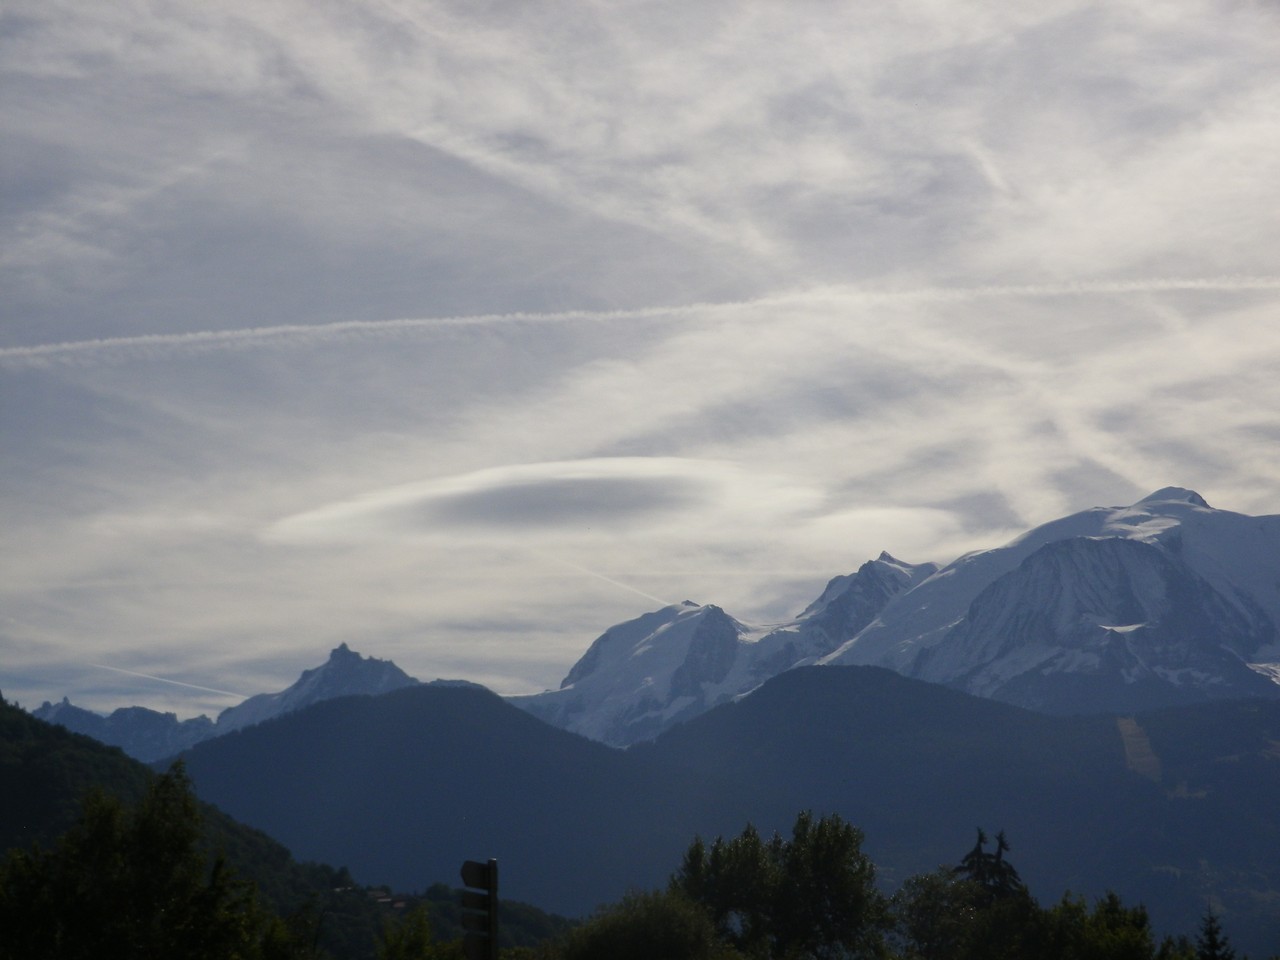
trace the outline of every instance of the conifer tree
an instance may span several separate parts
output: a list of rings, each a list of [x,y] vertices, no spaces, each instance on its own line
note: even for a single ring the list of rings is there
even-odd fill
[[[963,857],[960,863],[954,870],[956,874],[975,883],[983,890],[988,901],[1000,900],[1027,894],[1016,868],[1003,856],[1010,849],[1003,831],[997,834],[995,852],[986,852],[987,837],[983,829],[977,828],[977,840],[973,849]]]
[[[1196,941],[1196,960],[1235,960],[1235,950],[1231,948],[1229,939],[1223,932],[1218,918],[1211,909],[1202,919],[1200,931]]]
[[[886,902],[875,886],[874,866],[861,849],[862,832],[835,815],[815,819],[808,810],[798,816],[789,840],[776,834],[766,843],[750,823],[736,839],[717,838],[709,847],[696,838],[671,882],[671,890],[705,908],[722,939],[751,955],[804,958],[845,957],[876,957],[882,955],[888,919]]]
[[[209,960],[289,956],[294,947],[281,922],[258,907],[252,886],[233,878],[222,859],[209,860],[200,847],[200,813],[181,764],[153,780],[143,800],[132,810],[105,793],[90,794],[76,823],[51,850],[15,851],[0,868],[0,960],[23,960],[122,957]]]

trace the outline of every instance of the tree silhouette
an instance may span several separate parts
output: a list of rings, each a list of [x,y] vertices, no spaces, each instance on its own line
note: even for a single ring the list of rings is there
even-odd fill
[[[1231,948],[1229,939],[1223,932],[1218,918],[1211,909],[1202,919],[1199,934],[1196,940],[1196,960],[1235,960],[1235,950]]]
[[[281,922],[258,907],[251,886],[232,877],[221,857],[211,861],[200,849],[200,817],[185,772],[180,764],[154,779],[138,806],[129,810],[117,799],[101,792],[89,794],[78,820],[52,850],[13,851],[0,869],[0,959],[131,957],[206,960],[291,956],[293,941]]]
[[[986,852],[987,837],[982,829],[978,828],[976,845],[962,859],[960,863],[954,870],[956,874],[975,883],[984,893],[988,901],[1001,900],[1026,894],[1026,888],[1012,864],[1004,856],[1010,849],[1002,830],[996,837],[996,849],[992,852]]]
[[[789,840],[776,834],[766,843],[751,824],[738,837],[728,840],[717,838],[709,847],[696,838],[671,882],[671,889],[706,909],[721,937],[751,955],[805,958],[880,956],[884,948],[884,932],[888,924],[886,902],[875,886],[875,867],[861,849],[862,832],[835,815],[815,819],[807,810],[798,816]]]
[[[943,867],[935,871],[909,877],[894,896],[891,903],[897,936],[902,946],[901,955],[910,960],[955,960],[966,957],[969,943],[979,922],[979,915],[987,894],[976,883],[960,875],[955,868]]]
[[[568,935],[558,953],[549,954],[561,960],[657,960],[743,960],[742,955],[720,937],[705,910],[676,890],[629,894],[616,904],[601,909],[588,921]]]

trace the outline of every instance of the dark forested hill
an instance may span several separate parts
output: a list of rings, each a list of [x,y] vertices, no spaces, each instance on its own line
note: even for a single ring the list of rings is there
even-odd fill
[[[1148,906],[1159,929],[1175,933],[1211,907],[1230,915],[1232,933],[1260,954],[1280,945],[1280,705],[1272,700],[1193,705],[1130,717],[1049,717],[872,669],[817,668],[783,674],[752,695],[671,731],[650,748],[661,763],[697,768],[764,830],[785,829],[790,812],[801,807],[837,812],[866,831],[868,851],[891,883],[954,858],[978,825],[1007,831],[1021,875],[1040,896],[1056,897],[1065,890],[1096,896],[1111,888]],[[702,813],[707,830],[724,813],[713,807]]]
[[[129,759],[120,751],[82,735],[36,720],[17,707],[0,700],[0,851],[36,843],[47,843],[67,829],[79,811],[81,798],[92,787],[98,787],[131,802],[142,796],[147,780],[147,768]]]
[[[82,801],[89,792],[97,789],[132,806],[145,794],[152,772],[119,749],[34,718],[13,705],[0,701],[0,855],[13,848],[52,847],[79,815]],[[377,934],[384,920],[379,909],[362,890],[356,890],[347,871],[313,863],[297,863],[286,848],[260,831],[240,824],[206,803],[199,809],[206,850],[224,856],[236,876],[254,882],[263,902],[278,913],[317,928],[306,939],[314,938],[338,957],[372,956]]]
[[[1209,704],[1129,718],[1044,716],[872,668],[819,668],[788,672],[736,703],[724,705],[650,743],[620,752],[548,726],[481,690],[410,688],[379,697],[338,700],[202,745],[187,755],[188,768],[201,795],[286,842],[298,856],[348,864],[361,879],[414,888],[454,876],[461,859],[497,857],[503,865],[503,892],[559,912],[581,913],[634,887],[661,885],[692,835],[733,834],[749,820],[766,832],[788,829],[798,809],[837,813],[866,830],[867,848],[890,887],[914,872],[957,860],[980,826],[1008,832],[1015,861],[1034,891],[1052,900],[1068,889],[1090,897],[1112,888],[1149,906],[1160,929],[1182,932],[1211,905],[1222,912],[1239,945],[1261,953],[1280,941],[1280,810],[1280,704],[1263,702]]]
[[[667,816],[687,789],[650,763],[547,725],[481,688],[410,687],[380,696],[337,699],[200,745],[185,755],[187,767],[200,795],[285,842],[298,857],[344,863],[360,878],[418,890],[437,880],[453,880],[463,859],[501,858],[504,894],[561,912],[582,912],[619,894],[629,882],[661,876],[688,838],[684,816]]]
[[[1114,718],[1097,717],[1063,720],[913,680],[880,668],[812,668],[782,674],[749,697],[713,711],[667,734],[651,747],[634,748],[667,764],[699,769],[717,785],[721,796],[747,799],[760,829],[783,829],[798,808],[834,811],[862,827],[883,874],[896,880],[949,859],[980,824],[1006,828],[1025,863],[1059,835],[1073,835],[1067,847],[1079,847],[1080,812],[1149,788],[1129,771]]]
[[[360,886],[345,867],[335,868],[316,862],[298,863],[287,848],[261,831],[241,824],[206,802],[199,809],[205,851],[224,857],[235,875],[254,883],[261,902],[282,916],[307,944],[317,943],[327,955],[348,960],[374,957],[377,939],[397,911],[391,904],[426,904],[433,933],[440,940],[454,939],[462,935],[456,889],[430,881],[439,878],[457,884],[457,866],[406,886],[392,899],[388,889],[373,891]],[[100,791],[131,806],[142,799],[155,775],[117,748],[37,719],[0,699],[0,861],[7,850],[53,847],[81,813],[81,801],[92,791]],[[531,945],[564,930],[568,922],[506,896],[502,905],[504,945]],[[403,896],[411,891],[425,891],[416,896]]]

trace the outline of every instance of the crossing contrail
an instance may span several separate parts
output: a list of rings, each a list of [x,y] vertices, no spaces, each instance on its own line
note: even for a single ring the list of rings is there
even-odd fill
[[[100,664],[88,664],[92,667],[159,682],[242,699],[246,699],[246,695],[170,679],[129,670]]]
[[[672,601],[655,596],[628,584],[595,571],[574,562],[539,551],[531,549],[527,551],[541,559],[560,564],[574,570],[645,598],[666,606],[673,605]]]
[[[715,313],[760,306],[775,306],[825,300],[843,300],[868,303],[904,301],[939,302],[992,298],[1088,296],[1154,292],[1280,290],[1280,276],[1241,276],[1170,278],[962,287],[927,287],[880,290],[844,285],[829,285],[739,301],[708,302],[607,311],[577,310],[553,313],[521,312],[436,317],[343,321],[321,324],[292,324],[168,334],[155,334],[0,348],[0,367],[11,369],[106,364],[193,354],[392,338],[436,329],[479,326],[621,321]]]

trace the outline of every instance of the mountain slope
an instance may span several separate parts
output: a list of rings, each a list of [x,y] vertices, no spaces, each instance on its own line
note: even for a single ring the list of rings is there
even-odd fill
[[[220,735],[288,713],[327,699],[358,694],[376,695],[419,683],[416,679],[406,674],[392,662],[370,657],[366,658],[350,650],[345,642],[330,652],[328,660],[319,667],[304,671],[296,682],[281,692],[255,695],[218,715],[215,735]]]
[[[135,759],[150,762],[176,754],[215,734],[214,722],[205,716],[180,721],[174,713],[163,713],[139,706],[120,708],[105,716],[77,707],[65,698],[57,704],[46,702],[31,712],[35,718],[93,738],[103,744],[118,746]]]
[[[978,694],[1055,712],[1130,710],[1201,700],[1280,695],[1280,688],[1248,665],[1277,658],[1280,589],[1270,572],[1280,567],[1280,517],[1249,517],[1213,509],[1195,492],[1168,487],[1129,507],[1092,509],[1034,529],[1006,546],[961,557],[909,591],[892,598],[878,619],[820,662],[827,664],[874,664]]]
[[[652,736],[686,716],[694,715],[728,695],[724,690],[728,675],[740,673],[744,664],[738,654],[751,630],[714,606],[700,606],[686,600],[611,628],[597,639],[566,676],[559,690],[534,696],[510,698],[510,702],[559,727],[573,731],[611,745],[622,745]]]
[[[198,743],[330,698],[360,694],[377,694],[419,683],[391,662],[355,653],[344,643],[330,653],[328,660],[319,667],[304,671],[294,684],[282,691],[250,697],[238,705],[222,711],[216,722],[204,716],[180,721],[174,713],[162,713],[139,706],[120,708],[105,716],[77,707],[65,698],[55,705],[47,701],[31,713],[37,718],[120,748],[134,758],[149,763],[176,755]]]
[[[943,862],[955,862],[975,826],[1007,830],[1016,866],[1037,895],[1051,900],[1067,889],[1090,898],[1110,889],[1147,906],[1158,930],[1180,932],[1212,902],[1241,949],[1266,956],[1280,941],[1280,817],[1274,802],[1280,790],[1280,700],[1247,700],[1196,704],[1126,717],[1042,715],[875,668],[799,668],[779,676],[750,695],[673,729],[653,743],[633,748],[674,766],[697,770],[764,831],[785,830],[796,808],[838,812],[867,831],[867,849],[890,884]],[[705,813],[704,834],[723,830],[714,821],[723,808]]]
[[[1180,702],[1276,695],[1280,688],[1248,666],[1245,659],[1275,640],[1273,627],[1255,610],[1243,612],[1176,557],[1145,541],[1116,538],[1076,538],[1047,544],[977,595],[963,619],[935,646],[922,650],[909,670],[916,677],[953,684],[970,692],[1049,712],[1129,711]]]
[[[334,699],[198,745],[183,758],[201,797],[283,840],[300,859],[322,858],[346,864],[357,876],[411,890],[442,877],[454,877],[464,859],[501,858],[504,894],[562,912],[581,913],[621,893],[631,876],[656,877],[667,865],[657,852],[676,848],[684,834],[658,812],[678,807],[668,789],[669,778],[620,752],[547,725],[483,689],[421,685],[378,696]]]
[[[1280,516],[1251,517],[1213,508],[1196,492],[1169,486],[1128,507],[1098,507],[1043,524],[1002,547],[964,555],[945,567],[902,563],[886,553],[849,576],[837,577],[794,621],[770,626],[747,625],[714,606],[675,605],[610,628],[594,642],[557,689],[510,702],[557,726],[621,747],[651,738],[800,664],[884,666],[903,674],[1032,708],[1059,713],[1130,711],[1198,701],[1280,695],[1280,538]]]
[[[686,600],[611,628],[595,640],[565,678],[559,690],[513,698],[509,701],[552,724],[619,747],[655,737],[664,730],[757,687],[760,683],[800,662],[827,654],[871,622],[891,598],[933,572],[937,567],[905,564],[886,554],[863,565],[856,573],[831,580],[822,594],[794,621],[780,625],[750,626],[736,620],[714,605],[701,606]]]
[[[499,858],[510,894],[564,913],[583,913],[631,888],[661,885],[694,835],[736,834],[750,820],[764,832],[788,829],[797,811],[837,812],[867,831],[867,847],[889,885],[960,857],[977,825],[1008,830],[1019,870],[1041,896],[1055,898],[1067,889],[1091,897],[1111,888],[1148,905],[1163,930],[1182,931],[1212,895],[1241,947],[1280,932],[1280,910],[1266,897],[1280,886],[1280,819],[1273,801],[1280,792],[1280,702],[1250,701],[1192,706],[1128,719],[1047,716],[873,668],[795,669],[650,741],[621,752],[553,728],[483,691],[414,687],[379,697],[333,700],[196,747],[185,758],[201,796],[286,841],[296,855],[346,863],[360,876],[408,887],[455,871],[462,859]]]
[[[141,763],[92,738],[34,718],[17,707],[0,700],[0,834],[0,856],[12,848],[51,847],[79,816],[84,795],[98,789],[130,805],[141,800],[152,773]],[[221,811],[201,802],[200,815],[205,849],[224,858],[236,875],[255,883],[265,902],[285,917],[316,909],[326,918],[315,933],[320,947],[352,958],[372,956],[375,938],[384,920],[365,893],[353,888],[350,874],[317,863],[299,864],[280,843],[258,831],[233,820]]]

